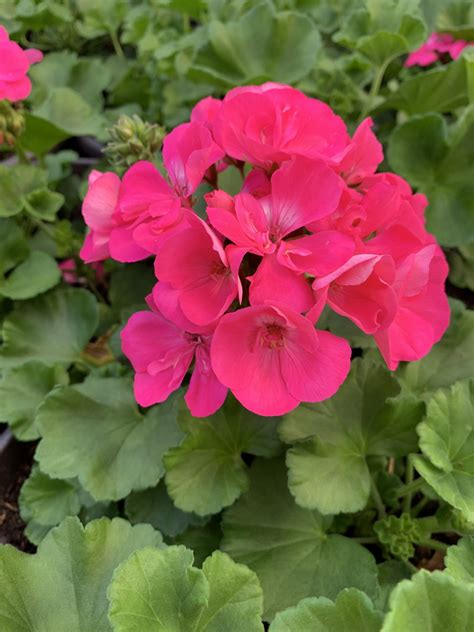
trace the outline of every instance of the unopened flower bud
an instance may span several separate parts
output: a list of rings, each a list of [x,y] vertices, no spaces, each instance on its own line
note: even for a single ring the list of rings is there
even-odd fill
[[[157,125],[146,122],[136,115],[130,116],[122,115],[114,126],[109,131],[110,139],[104,151],[108,156],[111,163],[117,166],[124,166],[128,167],[140,160],[153,160],[156,153],[160,148],[163,140],[164,134],[163,128]]]

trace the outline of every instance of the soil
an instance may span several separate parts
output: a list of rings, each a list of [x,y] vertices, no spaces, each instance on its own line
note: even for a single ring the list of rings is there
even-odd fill
[[[0,544],[8,543],[23,551],[34,552],[35,548],[27,539],[23,533],[25,525],[20,516],[18,502],[18,498],[21,487],[31,470],[36,445],[32,443],[21,443],[11,438],[0,453]]]

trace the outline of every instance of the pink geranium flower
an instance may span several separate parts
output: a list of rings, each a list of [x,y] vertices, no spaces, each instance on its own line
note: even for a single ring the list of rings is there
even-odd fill
[[[224,316],[220,321],[215,331],[211,346],[212,365],[219,380],[231,389],[238,400],[251,411],[264,416],[281,415],[293,409],[302,401],[316,402],[332,397],[346,377],[350,367],[351,350],[347,342],[327,332],[317,331],[309,320],[287,308],[281,306],[261,305],[242,309]]]
[[[224,157],[224,151],[215,143],[207,126],[199,122],[181,124],[165,137],[163,144],[163,159],[168,174],[178,194],[184,198],[188,198],[197,188],[201,182],[208,168]]]
[[[217,143],[234,159],[246,161],[252,164],[268,169],[296,155],[305,156],[309,158],[332,159],[346,148],[349,138],[344,123],[325,103],[308,97],[296,89],[276,84],[264,84],[264,86],[239,88],[230,91],[226,96],[213,124],[213,133]]]
[[[472,45],[472,43],[461,39],[455,40],[451,34],[445,33],[432,33],[429,37],[427,41],[409,55],[406,60],[404,65],[407,67],[416,66],[427,66],[432,64],[441,59],[443,54],[449,55],[454,60],[458,58],[465,47]]]
[[[392,323],[384,330],[375,333],[374,338],[389,368],[395,371],[400,361],[413,361],[424,357],[439,340],[448,327],[450,316],[450,309],[444,286],[448,271],[446,260],[440,248],[435,244],[430,244],[411,254],[398,264],[393,286],[397,299],[397,310]]]
[[[155,261],[155,271],[158,279],[168,284],[178,292],[180,307],[186,318],[199,325],[207,325],[217,319],[225,312],[238,294],[238,282],[232,271],[230,263],[221,242],[209,226],[195,215],[190,214],[186,217],[188,224],[175,235],[169,237],[160,249]]]
[[[134,383],[135,398],[140,405],[145,407],[165,401],[171,393],[179,388],[194,359],[194,368],[185,399],[192,415],[196,417],[203,417],[213,414],[224,402],[228,389],[217,380],[210,361],[210,347],[212,332],[204,328],[200,331],[187,332],[178,325],[166,319],[159,311],[150,296],[149,305],[153,311],[141,311],[132,315],[121,334],[123,352],[129,358],[136,373]],[[174,310],[180,309],[175,305]]]
[[[89,177],[89,187],[83,203],[82,212],[86,223],[90,229],[80,253],[82,259],[88,263],[109,257],[122,262],[133,262],[148,257],[151,253],[155,253],[165,234],[180,224],[182,211],[179,199],[152,163],[140,160],[125,173],[122,182],[116,174],[109,172],[103,174],[93,169]]]
[[[31,91],[31,82],[27,75],[30,65],[40,62],[44,56],[39,50],[33,49],[28,49],[24,50],[15,42],[10,40],[8,32],[4,27],[0,26],[0,100],[4,99],[14,102],[22,100],[28,97]]]

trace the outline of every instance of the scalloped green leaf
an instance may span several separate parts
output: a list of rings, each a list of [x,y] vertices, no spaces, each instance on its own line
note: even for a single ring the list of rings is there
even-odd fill
[[[291,83],[303,78],[312,68],[321,43],[320,37],[314,22],[304,14],[292,11],[277,12],[270,1],[257,2],[246,12],[236,19],[227,21],[211,20],[208,27],[209,42],[199,51],[191,69],[190,76],[206,80],[221,86],[231,86],[268,80]]]
[[[437,571],[430,573],[422,569],[412,579],[400,582],[391,595],[389,612],[382,628],[382,632],[469,632],[472,628],[472,623],[474,619],[474,584],[460,583],[445,573]]]
[[[334,602],[324,597],[316,598],[312,597],[302,600],[298,605],[277,614],[269,629],[270,632],[380,632],[383,614],[375,610],[373,604],[366,594],[354,588],[349,588],[340,592]]]
[[[80,487],[72,481],[53,479],[44,474],[36,464],[22,486],[19,497],[20,512],[24,521],[32,521],[42,526],[54,526],[60,523],[65,517],[77,515],[81,509],[80,492]]]
[[[448,547],[447,553],[445,558],[446,572],[456,579],[466,582],[474,583],[474,536],[469,537],[464,537],[454,546]]]
[[[39,408],[36,420],[42,436],[36,455],[42,470],[53,478],[67,479],[77,477],[84,488],[97,500],[117,500],[125,497],[133,490],[140,490],[156,485],[164,472],[162,457],[165,452],[180,441],[183,435],[177,424],[178,395],[170,398],[164,403],[150,409],[144,414],[140,412],[134,399],[131,380],[127,378],[99,378],[91,377],[81,384],[58,388],[47,397]]]
[[[67,518],[60,527],[53,529],[39,546],[36,555],[25,554],[8,545],[0,545],[0,629],[4,632],[17,632],[29,630],[40,632],[66,631],[71,632],[112,632],[107,617],[108,606],[106,592],[114,570],[136,550],[148,546],[163,546],[160,534],[148,525],[131,526],[128,522],[118,518],[111,520],[104,518],[91,522],[84,528],[77,518]]]
[[[464,245],[474,241],[474,186],[470,166],[474,160],[474,110],[467,112],[464,118],[454,127],[449,129],[444,118],[439,113],[430,113],[415,116],[396,128],[391,136],[388,149],[388,159],[392,168],[427,195],[429,202],[427,213],[427,226],[443,246],[455,246]]]
[[[59,283],[61,277],[61,273],[55,259],[45,252],[39,251],[31,251],[28,257],[22,262],[4,279],[0,279],[0,295],[15,300],[23,300],[32,298],[47,291]]]
[[[66,370],[62,366],[49,367],[40,362],[32,361],[19,366],[4,370],[0,382],[0,420],[8,423],[13,433],[20,440],[29,441],[40,438],[40,432],[36,425],[35,420],[38,406],[46,396],[56,385],[67,384],[69,380]]]
[[[115,632],[180,632],[186,630],[197,632],[264,632],[261,620],[262,606],[262,592],[256,575],[249,569],[232,561],[225,553],[216,551],[204,563],[202,570],[193,567],[193,553],[182,546],[171,546],[164,550],[146,549],[136,552],[124,563],[115,572],[109,591],[110,608],[109,617]]]
[[[359,544],[346,537],[328,533],[332,520],[317,512],[304,509],[297,505],[288,490],[283,459],[265,460],[257,459],[250,471],[250,489],[224,514],[223,527],[224,537],[220,547],[236,561],[246,564],[256,572],[264,592],[264,611],[266,620],[271,620],[278,611],[297,604],[301,599],[311,596],[334,598],[343,588],[356,587],[372,597],[376,596],[377,570],[373,556]]]
[[[469,521],[474,522],[474,380],[457,382],[448,390],[438,390],[428,402],[426,418],[419,426],[420,445],[423,455],[414,457],[414,464],[417,470],[441,498],[462,512]]]
[[[269,457],[278,454],[281,448],[276,429],[278,418],[265,418],[252,414],[230,398],[223,408],[209,418],[197,419],[185,412],[181,415],[181,423],[188,433],[180,445],[169,450],[164,459],[167,489],[176,506],[183,511],[195,513],[202,516],[219,512],[223,508],[233,503],[248,486],[248,469],[241,456],[243,452]]]
[[[95,297],[87,291],[80,289],[66,288],[47,293],[22,304],[10,313],[3,322],[2,331],[3,344],[0,348],[0,368],[18,366],[30,360],[38,360],[51,365],[57,363],[68,365],[78,360],[85,346],[89,341],[98,326],[98,309]]]
[[[315,404],[304,403],[286,416],[280,426],[280,434],[285,441],[298,443],[288,451],[286,460],[289,471],[289,489],[300,506],[327,514],[358,511],[364,508],[369,498],[371,480],[367,456],[403,456],[417,449],[416,426],[421,419],[424,411],[424,404],[412,396],[400,396],[400,387],[393,375],[381,365],[367,360],[356,359],[353,363],[349,377],[334,396],[327,401]]]
[[[28,245],[24,233],[14,220],[0,218],[0,232],[1,236],[0,245],[0,275],[2,275],[24,260],[28,254]]]

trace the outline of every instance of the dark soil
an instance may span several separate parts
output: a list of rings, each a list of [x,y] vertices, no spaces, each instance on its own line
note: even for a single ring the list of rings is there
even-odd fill
[[[31,443],[21,443],[12,438],[0,453],[0,544],[8,543],[23,551],[34,552],[35,548],[27,539],[23,533],[25,525],[20,516],[18,504],[18,498],[21,486],[29,474],[32,466],[35,444]]]

